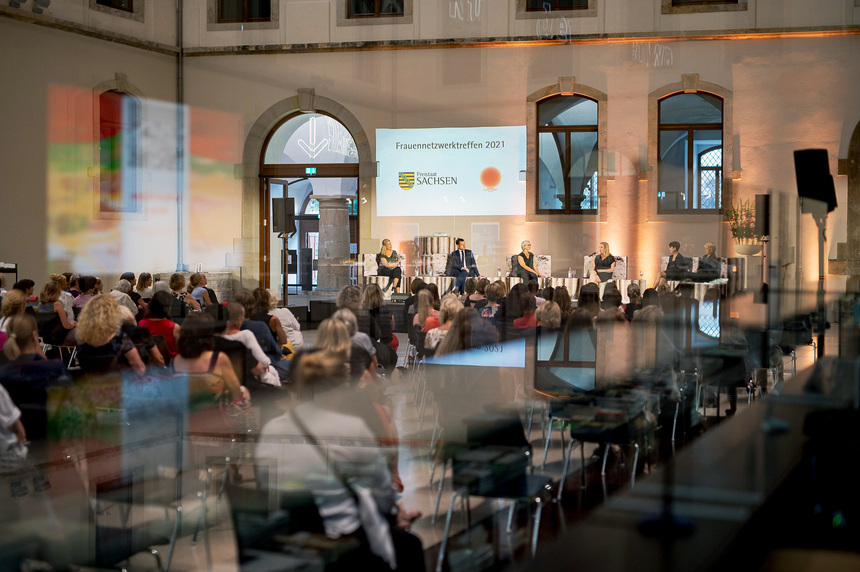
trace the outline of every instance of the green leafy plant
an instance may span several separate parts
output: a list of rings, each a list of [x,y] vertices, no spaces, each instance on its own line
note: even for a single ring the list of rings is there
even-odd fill
[[[723,211],[729,223],[734,241],[739,244],[753,244],[759,242],[755,232],[755,205],[751,200],[740,201]]]

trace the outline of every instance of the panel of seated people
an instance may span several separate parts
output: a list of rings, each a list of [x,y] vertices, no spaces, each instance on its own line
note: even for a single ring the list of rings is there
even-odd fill
[[[718,278],[724,279],[728,279],[728,271],[730,260],[731,259],[722,257],[724,258],[719,258],[720,264],[720,269]],[[691,263],[690,273],[695,274],[699,274],[699,267],[700,257],[690,257]],[[670,256],[663,256],[661,259],[661,271],[665,272],[669,262]],[[716,279],[706,275],[702,277],[702,281],[705,282]],[[706,280],[706,278],[710,278],[710,280]]]

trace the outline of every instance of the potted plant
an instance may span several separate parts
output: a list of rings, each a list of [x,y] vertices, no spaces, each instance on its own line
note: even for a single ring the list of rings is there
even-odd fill
[[[749,200],[741,201],[724,210],[724,214],[728,220],[735,245],[734,247],[737,253],[743,255],[750,255],[755,254],[761,251],[762,247],[759,243],[755,230],[755,205]]]

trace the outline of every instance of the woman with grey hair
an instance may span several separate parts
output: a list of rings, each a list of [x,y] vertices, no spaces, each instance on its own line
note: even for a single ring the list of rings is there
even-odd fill
[[[110,293],[110,295],[116,299],[120,306],[127,308],[131,312],[133,316],[136,316],[138,312],[138,308],[129,295],[132,290],[131,283],[127,280],[121,279],[116,282]]]
[[[517,266],[516,275],[526,284],[531,281],[535,281],[542,276],[535,266],[534,255],[531,251],[531,242],[525,239],[521,244],[522,251],[517,257]]]

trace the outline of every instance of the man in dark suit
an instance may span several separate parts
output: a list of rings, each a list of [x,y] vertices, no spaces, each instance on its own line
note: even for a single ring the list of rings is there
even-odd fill
[[[467,278],[480,276],[472,251],[465,248],[465,240],[461,238],[456,239],[457,250],[449,254],[447,264],[446,275],[457,278],[455,287],[461,295],[464,293],[464,285]]]

